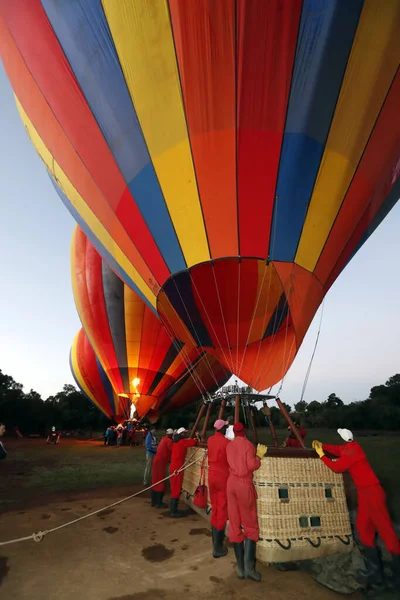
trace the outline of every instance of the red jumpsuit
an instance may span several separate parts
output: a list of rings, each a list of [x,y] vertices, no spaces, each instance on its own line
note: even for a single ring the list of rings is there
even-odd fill
[[[164,492],[165,488],[165,481],[157,485],[153,485],[165,477],[167,466],[171,459],[172,449],[174,443],[169,436],[165,435],[161,440],[158,446],[157,451],[152,464],[152,479],[153,491],[160,492]]]
[[[257,542],[259,538],[259,530],[256,505],[257,495],[253,482],[253,471],[257,470],[260,466],[261,462],[260,458],[256,456],[254,447],[251,442],[244,437],[236,437],[228,446],[226,451],[229,468],[229,476],[227,484],[227,491],[229,526],[229,540],[233,543],[240,543],[246,538]]]
[[[302,447],[299,441],[294,437],[288,437],[286,441],[286,447],[297,448],[302,448]],[[302,438],[304,439],[306,435],[306,431],[303,427],[299,427],[297,428]]]
[[[170,470],[171,475],[184,464],[186,455],[186,449],[197,445],[197,439],[181,439],[178,441],[173,443]],[[171,486],[171,494],[170,498],[179,500],[181,492],[184,473],[183,471],[177,475],[173,475],[170,480]]]
[[[217,432],[208,439],[208,464],[209,468],[208,481],[209,490],[212,509],[211,520],[211,525],[220,531],[225,530],[226,522],[228,518],[227,505],[227,482],[229,474],[229,467],[226,452],[227,447],[231,442],[222,434]]]
[[[341,446],[323,444],[323,450],[341,458],[334,462],[325,456],[321,457],[325,465],[335,473],[341,473],[348,470],[356,485],[358,493],[358,510],[356,524],[360,539],[364,546],[375,547],[375,533],[377,532],[388,550],[392,554],[400,554],[400,544],[390,518],[386,504],[386,498],[385,493],[371,467],[363,450],[359,444],[353,441]]]

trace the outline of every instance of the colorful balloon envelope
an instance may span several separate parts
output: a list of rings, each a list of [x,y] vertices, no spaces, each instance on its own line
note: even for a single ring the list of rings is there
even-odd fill
[[[134,403],[140,417],[152,409],[156,409],[162,402],[164,406],[171,401],[170,389],[185,375],[189,375],[190,382],[185,387],[188,401],[217,387],[228,379],[230,372],[217,361],[208,357],[192,343],[185,344],[171,337],[160,320],[135,292],[130,289],[108,266],[82,231],[77,227],[74,233],[71,248],[71,275],[75,302],[83,327],[102,366],[116,393]]]
[[[25,128],[51,176],[61,198],[115,272],[159,314],[171,334],[182,343],[200,346],[258,390],[278,381],[289,368],[320,303],[333,282],[399,198],[400,74],[400,0],[251,0],[190,0],[72,0],[62,3],[55,0],[0,0],[0,49]]]
[[[95,354],[83,329],[80,329],[73,342],[70,353],[70,368],[75,381],[79,388],[91,402],[109,418],[118,422],[122,421],[130,416],[130,402],[125,398],[121,398],[115,393],[109,380]]]

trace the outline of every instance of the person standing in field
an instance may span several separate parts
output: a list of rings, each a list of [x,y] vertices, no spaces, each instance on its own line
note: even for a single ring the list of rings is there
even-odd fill
[[[149,485],[151,479],[152,463],[157,451],[157,441],[155,435],[155,427],[151,427],[148,432],[145,439],[146,463],[143,482],[145,486]]]
[[[229,474],[229,466],[227,460],[227,446],[231,443],[225,436],[228,422],[218,418],[214,424],[215,434],[209,438],[207,443],[208,449],[208,465],[209,469],[208,478],[208,482],[211,506],[212,506],[211,518],[213,549],[213,557],[216,558],[226,556],[228,550],[224,543],[226,522],[228,518],[227,501],[227,482]]]
[[[177,518],[184,516],[182,512],[178,511],[178,506],[182,487],[184,472],[174,473],[177,471],[184,465],[187,447],[192,447],[198,444],[199,439],[186,439],[187,429],[181,426],[174,435],[174,441],[172,451],[170,469],[171,478],[170,481],[171,488],[170,505],[170,517]],[[197,438],[199,438],[198,434],[196,433]]]
[[[261,458],[266,455],[267,448],[259,443],[256,450],[251,442],[247,439],[245,426],[241,422],[234,424],[235,439],[228,444],[226,451],[229,468],[229,476],[227,484],[228,513],[229,523],[229,540],[233,544],[237,565],[237,574],[240,580],[246,578],[258,582],[262,579],[260,574],[255,571],[256,557],[256,545],[259,538],[259,529],[257,511],[257,494],[253,482],[253,472],[261,466]]]
[[[152,469],[152,481],[151,504],[157,508],[165,508],[169,507],[163,502],[166,482],[157,483],[166,477],[166,470],[170,461],[171,461],[172,449],[174,443],[172,439],[173,433],[173,429],[166,429],[166,435],[161,440],[157,448],[157,451],[153,460]]]

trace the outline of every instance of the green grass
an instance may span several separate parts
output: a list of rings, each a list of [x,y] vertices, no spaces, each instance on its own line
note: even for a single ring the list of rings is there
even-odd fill
[[[137,485],[142,483],[145,464],[144,448],[106,448],[93,442],[84,442],[74,443],[63,439],[60,446],[47,446],[43,440],[23,440],[22,443],[4,440],[10,455],[2,464],[3,476],[0,480],[0,503],[10,505],[15,500],[29,499],[29,495],[50,492],[69,492]],[[365,436],[358,438],[387,494],[389,507],[394,518],[400,523],[400,435],[380,434],[376,436]],[[339,444],[341,440],[334,430],[316,430],[308,430],[306,441],[309,447],[313,439],[318,439],[324,442]],[[260,443],[272,444],[269,430],[263,428],[258,430]],[[286,430],[276,431],[281,444],[287,435]]]

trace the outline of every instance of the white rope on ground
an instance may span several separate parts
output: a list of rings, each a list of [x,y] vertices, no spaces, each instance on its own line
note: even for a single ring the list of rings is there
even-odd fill
[[[177,475],[203,458],[207,450],[205,450],[202,456],[188,463],[186,463],[181,467],[163,479],[131,495],[83,516],[48,530],[31,533],[31,535],[2,542],[0,542],[0,546],[3,546],[15,543],[32,540],[39,543],[46,535],[74,524],[85,519],[95,515],[129,500],[151,489],[155,486],[169,479],[173,476]],[[195,453],[201,448],[197,448]]]

